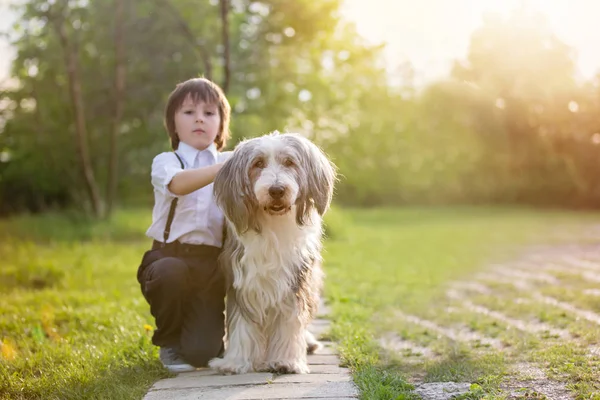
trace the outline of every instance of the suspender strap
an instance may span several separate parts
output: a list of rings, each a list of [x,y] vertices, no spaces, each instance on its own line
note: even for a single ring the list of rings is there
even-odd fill
[[[173,198],[171,203],[167,221],[165,227],[163,238],[163,246],[166,245],[170,232],[171,227],[174,217],[176,207],[178,202],[178,198],[176,197],[174,198]],[[174,153],[175,155],[179,161],[182,169],[186,169],[183,162],[179,155],[175,152]]]

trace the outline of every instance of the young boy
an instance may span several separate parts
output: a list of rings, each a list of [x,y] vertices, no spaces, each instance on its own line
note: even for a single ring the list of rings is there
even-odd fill
[[[221,153],[229,134],[230,106],[221,89],[215,83],[203,78],[196,78],[178,84],[168,100],[165,112],[165,125],[171,140],[172,152],[164,152],[154,158],[151,174],[155,197],[152,223],[146,234],[154,240],[151,249],[144,254],[137,276],[144,296],[148,302],[157,327],[152,338],[153,345],[160,346],[160,359],[164,366],[172,372],[187,372],[207,365],[209,360],[220,355],[223,350],[225,289],[223,276],[217,267],[217,259],[223,243],[224,216],[213,200],[212,182],[229,153]]]

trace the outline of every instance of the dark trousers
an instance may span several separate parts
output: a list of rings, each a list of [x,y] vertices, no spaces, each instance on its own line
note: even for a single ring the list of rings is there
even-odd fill
[[[151,250],[145,253],[137,275],[143,294],[150,306],[150,310],[155,319],[156,325],[152,340],[154,345],[164,347],[173,347],[189,363],[197,367],[206,367],[209,360],[223,354],[225,285],[223,276],[216,263],[220,249],[209,246],[168,245],[163,248],[156,241]]]

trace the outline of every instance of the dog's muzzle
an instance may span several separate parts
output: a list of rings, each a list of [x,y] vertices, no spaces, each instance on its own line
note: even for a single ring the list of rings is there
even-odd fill
[[[285,195],[287,191],[285,186],[281,185],[274,185],[268,188],[268,193],[271,200],[268,206],[265,207],[265,211],[272,215],[281,215],[286,213],[291,210],[291,206],[286,203],[285,199]]]

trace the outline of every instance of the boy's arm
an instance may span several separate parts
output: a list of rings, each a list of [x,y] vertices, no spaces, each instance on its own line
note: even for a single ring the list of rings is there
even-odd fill
[[[168,185],[168,190],[176,196],[181,196],[186,195],[208,185],[214,181],[217,173],[223,165],[221,162],[210,166],[201,168],[184,170],[174,175],[171,181]]]

